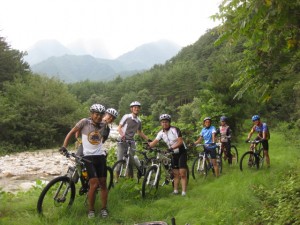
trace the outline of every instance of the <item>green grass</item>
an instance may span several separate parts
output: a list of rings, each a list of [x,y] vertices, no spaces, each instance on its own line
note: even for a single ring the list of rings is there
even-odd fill
[[[154,199],[142,199],[140,195],[141,185],[129,180],[120,183],[110,191],[108,205],[110,216],[106,219],[98,218],[91,220],[87,220],[87,207],[84,203],[86,197],[76,195],[75,201],[70,211],[56,214],[54,219],[40,218],[36,212],[36,202],[42,189],[36,188],[24,193],[13,195],[6,193],[0,193],[0,224],[20,225],[51,224],[107,224],[111,225],[132,224],[140,222],[162,220],[170,223],[172,217],[176,217],[176,225],[182,225],[188,223],[192,225],[207,224],[289,224],[294,221],[294,225],[300,223],[300,181],[298,175],[300,171],[300,158],[299,149],[291,143],[286,143],[282,135],[273,134],[270,144],[271,169],[264,168],[253,172],[241,172],[238,167],[230,167],[224,163],[223,173],[218,179],[210,175],[202,182],[194,181],[191,175],[186,197],[169,195],[172,191],[172,185],[167,185],[159,188],[157,195]],[[244,143],[237,144],[240,157],[248,149],[248,145]],[[97,198],[96,211],[100,209],[100,202]],[[284,209],[277,210],[278,206]],[[288,218],[293,218],[290,222]]]

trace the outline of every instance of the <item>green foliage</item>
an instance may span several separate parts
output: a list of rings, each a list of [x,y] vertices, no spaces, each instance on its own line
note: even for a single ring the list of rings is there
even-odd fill
[[[78,118],[80,118],[83,113],[75,97],[70,94],[69,93],[65,85],[57,80],[35,75],[31,75],[23,79],[17,79],[11,83],[6,83],[4,86],[5,94],[0,96],[0,102],[4,103],[2,106],[0,120],[1,127],[0,134],[2,142],[10,142],[12,139],[16,146],[23,149],[30,148],[44,148],[52,146],[55,146],[58,141],[62,142],[63,138]]]
[[[97,223],[110,225],[115,224],[133,224],[142,222],[163,220],[170,223],[172,217],[176,217],[176,224],[245,224],[249,225],[286,224],[299,224],[300,181],[299,174],[299,152],[297,146],[291,143],[287,144],[284,137],[274,132],[271,140],[272,148],[270,152],[271,162],[271,169],[264,168],[250,173],[240,171],[238,167],[230,167],[224,164],[222,175],[217,179],[210,173],[204,181],[196,181],[190,178],[186,197],[169,195],[173,189],[171,185],[160,186],[155,198],[141,199],[141,183],[137,184],[136,179],[121,181],[109,192],[108,207],[110,215],[107,219],[98,218],[87,220],[87,207],[85,203],[86,196],[79,196],[77,191],[73,206],[69,210],[53,215],[54,218],[43,218],[38,216],[36,210],[37,199],[42,190],[43,186],[39,180],[36,187],[25,193],[21,192],[16,195],[2,192],[0,194],[0,224],[21,224],[56,224],[60,225],[69,224],[93,224]],[[243,153],[249,146],[245,144],[238,143],[239,153]],[[96,197],[96,214],[101,206],[99,195]],[[81,186],[77,183],[76,190]]]
[[[284,175],[284,180],[278,183],[275,188],[271,189],[272,190],[267,189],[263,186],[254,186],[253,190],[256,196],[257,195],[262,203],[262,209],[255,211],[255,215],[254,222],[258,223],[267,224],[300,224],[299,210],[300,212],[300,180],[298,175],[300,171],[299,170],[293,171],[289,171]]]

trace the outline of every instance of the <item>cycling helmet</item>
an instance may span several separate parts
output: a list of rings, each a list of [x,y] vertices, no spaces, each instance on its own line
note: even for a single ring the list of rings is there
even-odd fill
[[[210,120],[211,122],[211,118],[209,117],[205,117],[203,121],[204,123],[206,120]]]
[[[103,105],[99,104],[93,104],[90,108],[90,112],[97,112],[101,114],[104,114],[105,112],[105,107]]]
[[[256,121],[261,119],[260,118],[258,115],[254,115],[253,117],[252,115],[252,121]]]
[[[115,118],[119,115],[118,114],[117,110],[116,110],[112,108],[108,108],[106,111],[106,113],[110,114],[111,115]]]
[[[221,116],[220,119],[221,122],[224,121],[226,122],[227,121],[227,117],[225,116]]]
[[[159,121],[164,120],[166,120],[171,121],[171,116],[168,114],[161,114],[159,118]]]
[[[137,106],[141,107],[141,103],[137,101],[135,101],[131,103],[130,106],[130,107]]]

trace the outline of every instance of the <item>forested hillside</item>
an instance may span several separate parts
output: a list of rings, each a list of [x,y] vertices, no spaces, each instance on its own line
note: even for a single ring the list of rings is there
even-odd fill
[[[67,84],[56,79],[52,79],[30,72],[27,64],[23,62],[23,54],[17,50],[11,49],[4,38],[0,38],[0,101],[1,105],[0,124],[0,133],[1,151],[6,152],[30,148],[55,147],[61,145],[63,139],[67,132],[74,124],[80,118],[88,115],[88,106],[98,101],[108,107],[114,107],[118,109],[121,115],[129,111],[129,103],[135,99],[141,102],[146,131],[151,133],[157,124],[157,118],[160,113],[170,113],[173,117],[173,121],[180,124],[183,130],[194,133],[200,129],[202,117],[209,116],[214,117],[214,123],[218,122],[219,115],[227,115],[236,134],[244,128],[248,129],[251,122],[250,118],[254,114],[260,114],[264,121],[268,122],[271,129],[288,130],[290,136],[299,132],[300,124],[300,40],[299,2],[278,0],[266,1],[261,6],[261,1],[255,0],[246,2],[235,0],[220,7],[220,13],[214,17],[224,20],[223,25],[207,32],[195,43],[182,49],[178,54],[163,65],[157,65],[145,72],[137,74],[127,78],[118,77],[111,82],[95,82],[87,81],[71,84]]]

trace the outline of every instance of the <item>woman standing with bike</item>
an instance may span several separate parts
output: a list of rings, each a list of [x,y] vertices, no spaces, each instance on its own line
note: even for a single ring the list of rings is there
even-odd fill
[[[90,108],[90,118],[85,118],[80,120],[71,130],[67,135],[64,141],[63,146],[60,150],[62,152],[66,151],[70,138],[77,133],[80,132],[82,141],[83,151],[84,158],[92,162],[93,163],[86,163],[86,167],[88,174],[89,180],[88,203],[88,207],[89,211],[88,214],[88,218],[92,218],[95,217],[95,200],[96,192],[100,186],[101,190],[100,196],[102,204],[102,208],[100,212],[102,217],[107,217],[108,215],[107,208],[106,210],[107,204],[108,192],[106,184],[107,171],[106,158],[106,152],[102,149],[102,145],[106,137],[107,139],[108,134],[104,134],[107,128],[107,124],[105,122],[101,122],[106,111],[104,106],[100,104],[93,104]],[[115,118],[118,114],[114,114]]]
[[[225,150],[223,153],[228,160],[229,165],[232,165],[232,161],[231,146],[231,134],[232,132],[228,124],[227,123],[227,117],[223,116],[221,116],[220,119],[220,125],[218,129],[217,130],[216,135],[220,135],[221,150]]]
[[[199,137],[194,144],[195,145],[196,145],[202,142],[203,139],[204,141],[204,142],[207,146],[204,147],[205,151],[209,152],[209,153],[211,157],[211,161],[213,165],[215,173],[215,176],[218,177],[219,175],[219,170],[218,165],[216,160],[217,154],[216,147],[217,149],[216,142],[216,131],[215,127],[211,125],[211,121],[212,122],[210,117],[205,117],[203,121],[204,128],[201,131]]]
[[[268,140],[270,139],[270,133],[268,127],[266,123],[261,122],[260,117],[259,115],[254,115],[252,118],[252,123],[253,121],[254,125],[248,135],[246,142],[248,142],[250,139],[253,133],[256,132],[258,133],[257,138],[256,136],[255,140],[260,140],[262,144],[264,151],[264,156],[266,159],[267,166],[269,169],[270,165],[270,160],[268,152],[269,148]]]
[[[149,145],[150,148],[154,147],[162,139],[167,145],[169,151],[173,153],[172,162],[172,166],[174,178],[174,189],[173,194],[178,194],[179,181],[181,181],[182,196],[186,196],[187,182],[187,152],[186,147],[183,141],[182,135],[180,129],[171,125],[171,116],[167,114],[162,114],[159,118],[162,128],[158,133],[156,137]]]

